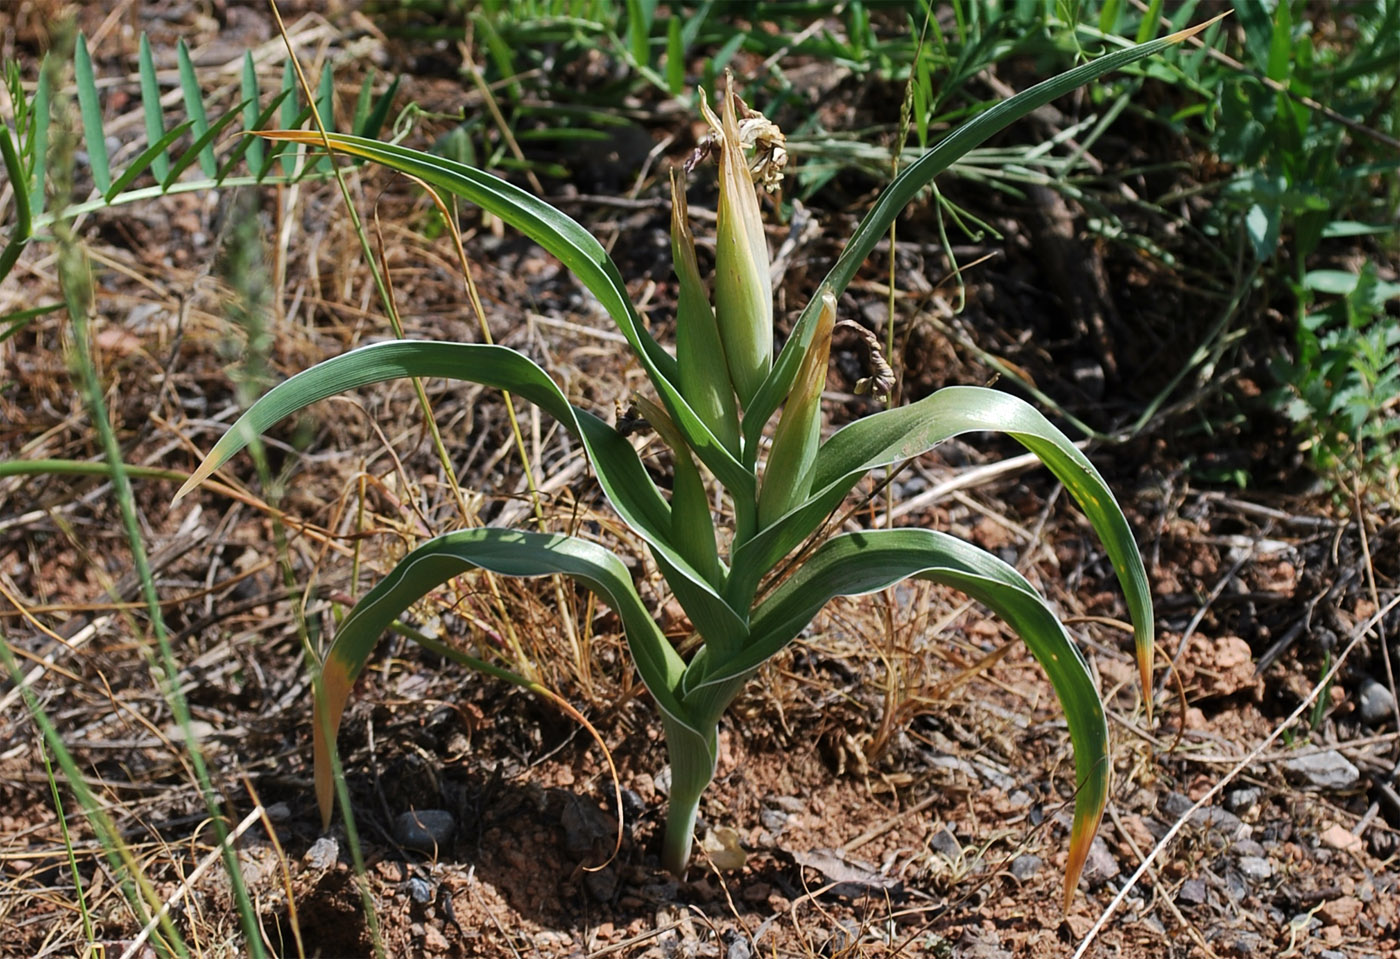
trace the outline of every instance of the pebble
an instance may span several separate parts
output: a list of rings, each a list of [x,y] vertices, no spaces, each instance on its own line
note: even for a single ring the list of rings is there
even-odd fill
[[[1361,720],[1370,725],[1380,725],[1394,716],[1395,699],[1390,690],[1384,685],[1371,677],[1365,677],[1358,690],[1357,701],[1357,711]]]
[[[328,869],[335,865],[338,859],[338,843],[333,837],[321,837],[308,850],[303,858],[309,868],[320,870]]]
[[[1300,756],[1288,760],[1283,763],[1284,770],[1294,779],[1318,788],[1333,790],[1345,790],[1356,784],[1360,778],[1360,771],[1337,750],[1328,751]]]
[[[1323,843],[1332,848],[1346,852],[1360,852],[1364,846],[1361,839],[1343,826],[1338,824],[1334,824],[1324,831],[1319,837]]]
[[[1243,787],[1226,792],[1224,803],[1226,809],[1238,815],[1243,815],[1253,810],[1258,804],[1262,797],[1262,790],[1256,787]]]
[[[1102,838],[1097,836],[1092,843],[1084,866],[1084,877],[1090,881],[1091,885],[1097,885],[1108,882],[1118,876],[1121,870],[1117,861]]]
[[[1268,879],[1272,876],[1272,866],[1266,858],[1255,856],[1244,856],[1239,859],[1237,864],[1240,871],[1246,878],[1257,881]]]
[[[1010,873],[1019,881],[1025,881],[1035,875],[1043,865],[1043,860],[1038,856],[1027,854],[1018,856],[1010,865]]]
[[[672,771],[670,766],[666,765],[660,769],[653,779],[653,784],[657,794],[669,799],[672,781]]]
[[[1199,905],[1205,903],[1207,896],[1207,890],[1205,882],[1197,877],[1186,881],[1182,886],[1177,896],[1177,902],[1188,905]]]
[[[406,848],[429,853],[437,853],[445,850],[455,834],[455,818],[446,810],[425,809],[408,811],[399,815],[394,821],[393,834],[396,841]]]
[[[1358,899],[1352,896],[1344,896],[1326,903],[1319,910],[1319,914],[1325,922],[1341,926],[1347,926],[1354,922],[1360,914],[1363,908],[1363,903]]]
[[[726,955],[726,959],[751,959],[753,953],[748,938],[742,935],[738,936],[729,944]]]

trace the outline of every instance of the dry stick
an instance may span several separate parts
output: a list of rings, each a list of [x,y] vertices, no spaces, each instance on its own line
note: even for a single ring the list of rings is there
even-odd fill
[[[161,907],[123,953],[119,959],[131,959],[136,955],[162,918],[182,899],[185,894],[219,858],[226,848],[230,848],[242,835],[249,828],[263,816],[265,810],[259,805],[250,812],[231,834],[206,856],[196,869],[186,878],[179,888]]]
[[[1356,630],[1351,640],[1330,668],[1298,706],[1275,730],[1238,763],[1212,788],[1180,816],[1115,896],[1086,935],[1071,959],[1082,959],[1098,934],[1150,867],[1153,862],[1189,821],[1194,813],[1202,808],[1282,735],[1283,731],[1301,716],[1332,681],[1350,654],[1372,628],[1400,604],[1399,593],[1386,606],[1380,609]]]

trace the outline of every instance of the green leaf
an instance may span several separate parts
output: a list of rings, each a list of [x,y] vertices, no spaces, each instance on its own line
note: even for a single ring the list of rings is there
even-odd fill
[[[281,90],[286,95],[281,107],[280,124],[284,129],[298,126],[300,124],[295,69],[290,58],[284,65]],[[289,177],[295,176],[297,162],[296,150],[290,149],[283,143],[275,143],[270,152],[272,156],[282,155],[283,175]]]
[[[362,125],[353,130],[355,134],[371,139],[377,138],[387,120],[392,107],[393,101],[400,84],[401,77],[395,75],[388,87],[375,103]]]
[[[322,701],[318,703],[314,730],[318,797],[325,825],[329,823],[332,796],[328,745],[323,732],[338,729],[345,702],[381,635],[404,610],[456,575],[478,568],[504,575],[527,577],[564,574],[582,583],[600,597],[622,620],[630,651],[645,684],[670,722],[689,730],[687,714],[674,693],[685,665],[656,625],[635,590],[625,564],[605,548],[573,537],[491,528],[457,531],[432,540],[407,554],[388,575],[363,597],[339,626],[322,668]]]
[[[286,98],[290,96],[293,91],[283,90],[276,95],[259,111],[254,110],[255,104],[250,103],[244,110],[244,135],[225,155],[215,180],[221,182],[227,178],[246,153],[249,157],[248,168],[257,180],[265,179],[275,163],[275,154],[269,155],[264,152],[264,143],[260,137],[247,135],[263,128]]]
[[[747,637],[744,621],[714,590],[703,573],[697,570],[670,543],[672,519],[670,510],[631,445],[618,432],[587,411],[573,407],[551,378],[528,358],[508,348],[493,345],[393,340],[367,346],[325,361],[282,382],[258,400],[226,432],[175,496],[181,498],[272,424],[314,402],[360,386],[406,377],[439,377],[468,380],[505,391],[542,407],[583,443],[603,491],[621,517],[674,569],[673,589],[687,600],[686,610],[699,630],[737,635],[736,643]]]
[[[166,179],[162,183],[162,188],[167,190],[171,188],[179,177],[198,157],[203,168],[203,158],[207,154],[212,157],[212,141],[238,117],[240,111],[244,105],[240,104],[222,116],[215,124],[206,127],[172,165]],[[217,165],[210,174],[211,178],[218,175]],[[186,121],[193,131],[198,127],[190,121]]]
[[[322,125],[327,132],[335,131],[333,73],[328,63],[322,68],[316,99],[316,111]],[[333,162],[330,157],[324,157],[315,165],[318,173],[329,174],[333,168]]]
[[[150,46],[146,33],[142,33],[139,47],[138,64],[144,119],[148,142],[154,144],[162,142],[165,136],[162,107],[160,101],[160,93]],[[151,161],[152,172],[157,182],[164,182],[170,165],[163,149]],[[103,191],[110,199],[111,191]]]
[[[949,535],[927,530],[899,529],[842,534],[826,542],[754,612],[752,646],[732,662],[713,663],[713,672],[694,684],[686,677],[687,689],[749,675],[791,641],[832,597],[869,594],[913,576],[951,586],[984,603],[1011,626],[1044,668],[1053,685],[1067,720],[1075,755],[1076,777],[1075,811],[1065,893],[1067,904],[1077,882],[1107,799],[1111,770],[1108,752],[1108,730],[1096,687],[1082,656],[1044,600],[1015,569],[984,550]]]
[[[31,149],[33,168],[30,194],[31,212],[35,217],[43,212],[46,199],[45,194],[49,127],[51,120],[51,86],[47,67],[48,59],[47,54],[41,61],[39,78],[33,103],[34,125],[33,143]]]
[[[198,154],[201,169],[206,177],[213,178],[217,175],[217,166],[211,142],[203,137],[208,130],[209,125],[196,73],[186,43],[182,37],[177,43],[177,57],[181,87],[188,116],[192,123],[192,131],[197,141],[203,140],[203,145]]]
[[[262,122],[259,109],[260,93],[255,65],[250,52],[245,51],[242,68],[241,81],[241,92],[245,102],[243,126],[246,133],[259,129]],[[263,169],[264,149],[262,140],[256,137],[245,137],[241,147],[247,153],[249,167],[255,171]],[[233,169],[227,159],[220,171],[220,176]]]
[[[371,159],[473,203],[501,218],[554,255],[598,298],[636,354],[689,447],[740,503],[754,499],[754,479],[679,394],[677,362],[647,332],[634,308],[618,268],[594,235],[567,215],[520,188],[466,164],[392,144],[332,133],[328,138],[336,151]],[[283,131],[269,137],[320,146],[320,135],[305,131]]]
[[[111,186],[109,159],[102,122],[102,113],[92,65],[85,36],[80,32],[75,52],[75,79],[79,104],[91,171],[94,183],[100,193],[105,195]]]
[[[1167,48],[1208,27],[1214,20],[1193,28],[1109,54],[1040,83],[1000,103],[956,129],[898,175],[880,195],[873,209],[863,218],[823,283],[822,287],[839,296],[899,214],[913,201],[927,184],[965,154],[1005,127],[1054,99],[1104,75]],[[812,337],[821,297],[820,288],[802,313],[766,380],[745,412],[745,448],[756,448],[763,426],[787,394]]]
[[[164,133],[158,140],[150,144],[127,168],[105,193],[104,198],[109,204],[149,166],[154,174],[157,160],[166,166],[168,176],[169,166],[165,151],[171,144],[191,128],[192,122],[187,120],[172,130]]]
[[[784,556],[809,535],[871,469],[918,456],[948,438],[971,431],[1003,431],[1039,457],[1078,502],[1103,543],[1124,593],[1135,628],[1135,645],[1144,690],[1150,689],[1154,621],[1145,569],[1130,528],[1101,475],[1068,438],[1030,405],[1007,393],[979,387],[948,387],[908,406],[887,410],[851,423],[834,434],[817,453],[812,497],[734,551],[726,597],[735,609],[749,604],[760,580]]]
[[[667,60],[665,74],[668,91],[674,96],[678,96],[683,92],[685,85],[685,49],[682,39],[682,23],[680,17],[671,17],[668,22],[667,49]]]

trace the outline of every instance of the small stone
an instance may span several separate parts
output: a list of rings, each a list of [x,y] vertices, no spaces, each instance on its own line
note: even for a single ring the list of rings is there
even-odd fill
[[[962,857],[963,851],[961,844],[946,826],[934,834],[929,841],[929,846],[935,851],[951,862],[956,862]]]
[[[1265,849],[1261,844],[1251,839],[1241,839],[1234,844],[1230,851],[1236,858],[1249,857],[1261,857],[1265,855]]]
[[[278,823],[285,822],[291,818],[291,811],[289,805],[284,802],[277,802],[266,807],[266,813],[269,820],[274,823]]]
[[[1395,698],[1387,687],[1370,676],[1362,681],[1357,694],[1357,712],[1361,720],[1370,725],[1381,725],[1394,716]]]
[[[1258,804],[1262,796],[1262,790],[1256,787],[1244,787],[1227,791],[1224,800],[1225,808],[1234,814],[1242,816],[1253,810]]]
[[[788,813],[768,807],[764,807],[760,810],[759,817],[761,825],[775,835],[781,832],[787,824],[790,817]]]
[[[430,925],[425,928],[423,946],[428,953],[447,953],[450,948],[450,944],[439,928]]]
[[[672,773],[671,768],[668,764],[658,771],[653,780],[653,785],[656,792],[665,798],[669,798],[672,781]]]
[[[338,859],[338,843],[334,838],[326,836],[319,839],[311,846],[303,857],[304,861],[309,868],[319,870],[329,869],[335,865]]]
[[[1360,779],[1360,771],[1337,750],[1328,751],[1296,757],[1283,763],[1284,768],[1291,778],[1321,789],[1344,790],[1354,786]]]
[[[1202,905],[1207,899],[1207,890],[1205,882],[1198,878],[1192,878],[1183,884],[1177,896],[1177,901],[1186,905]]]
[[[735,938],[729,945],[726,955],[726,959],[751,959],[753,953],[748,938],[742,935]]]
[[[1119,875],[1121,870],[1117,861],[1102,838],[1097,836],[1092,843],[1086,860],[1083,874],[1089,881],[1091,885],[1100,885],[1113,879]]]
[[[399,815],[394,821],[393,832],[395,840],[406,848],[438,855],[445,850],[455,834],[455,820],[451,813],[444,810],[426,809],[409,811]]]
[[[1340,824],[1334,824],[1324,831],[1319,837],[1323,843],[1332,848],[1347,852],[1360,852],[1363,847],[1363,841]]]
[[[1348,959],[1347,954],[1337,950],[1322,950],[1318,955],[1318,959]]]
[[[1031,854],[1026,854],[1017,857],[1010,865],[1010,870],[1014,878],[1023,882],[1031,878],[1039,871],[1043,864],[1042,858]]]
[[[425,905],[433,901],[433,889],[431,883],[426,879],[420,876],[411,876],[407,883],[407,888],[411,899],[416,903]]]
[[[1341,926],[1349,926],[1357,919],[1363,908],[1363,903],[1354,896],[1344,896],[1323,904],[1319,911],[1319,915],[1325,922]]]
[[[1265,858],[1254,856],[1244,856],[1239,859],[1237,864],[1240,871],[1246,878],[1256,881],[1266,880],[1272,876],[1272,867],[1269,861]]]

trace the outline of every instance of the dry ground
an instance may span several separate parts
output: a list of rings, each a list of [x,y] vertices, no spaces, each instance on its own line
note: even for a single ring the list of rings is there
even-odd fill
[[[1069,956],[1150,851],[1156,855],[1089,950],[1089,956],[1400,956],[1396,715],[1360,718],[1363,681],[1389,679],[1374,614],[1395,596],[1400,541],[1393,511],[1341,507],[1300,480],[1292,440],[1258,411],[1205,437],[1194,428],[1230,395],[1257,394],[1260,360],[1245,347],[1130,441],[1089,451],[1124,501],[1152,572],[1164,669],[1155,724],[1146,725],[1110,571],[1079,516],[1043,470],[980,471],[1015,449],[992,439],[948,444],[903,470],[891,486],[900,520],[952,531],[999,552],[1051,595],[1092,658],[1111,707],[1117,787],[1085,880],[1067,914],[1059,906],[1070,784],[1068,738],[1047,682],[1006,629],[957,595],[919,586],[833,606],[798,647],[764,672],[726,720],[719,775],[701,810],[707,826],[736,830],[746,862],[698,862],[682,883],[657,869],[665,759],[655,711],[626,664],[615,619],[575,590],[474,578],[419,616],[424,629],[508,660],[519,651],[599,728],[619,767],[624,795],[622,851],[601,871],[615,828],[598,749],[551,705],[390,640],[356,690],[341,741],[378,931],[390,956]],[[268,457],[281,482],[266,489],[245,457],[224,471],[225,484],[172,506],[173,482],[138,482],[137,500],[186,694],[232,823],[261,808],[237,845],[260,925],[276,954],[368,955],[372,939],[342,825],[322,834],[310,788],[310,694],[301,636],[331,630],[331,604],[360,590],[424,533],[470,522],[531,522],[527,485],[499,396],[433,381],[427,393],[466,496],[454,499],[408,386],[361,390],[273,433]],[[97,274],[94,350],[127,462],[189,470],[238,410],[235,374],[247,337],[231,320],[227,251],[240,217],[258,216],[276,286],[267,360],[275,377],[388,333],[335,186],[315,184],[243,197],[188,195],[89,217],[79,227]],[[108,482],[39,475],[0,481],[0,629],[35,675],[33,688],[163,899],[183,891],[176,922],[203,956],[242,954],[223,867],[189,878],[212,849],[211,832],[169,710],[147,665],[152,636]],[[1084,246],[1073,278],[1118,312],[1107,333],[1079,327],[1045,267],[1055,201],[1018,208],[967,189],[1007,234],[958,253],[995,256],[969,275],[967,311],[954,316],[928,216],[902,224],[896,264],[904,394],[995,378],[967,342],[1014,362],[1069,409],[1103,428],[1150,398],[1214,320],[1207,293],[1119,250]],[[643,381],[600,315],[549,256],[465,212],[467,244],[495,338],[540,360],[576,400],[607,414]],[[79,954],[84,934],[35,725],[8,681],[0,700],[0,956]],[[69,328],[59,312],[0,344],[0,457],[99,459],[101,454],[67,364]],[[409,185],[362,169],[349,175],[363,212],[377,213],[398,302],[412,336],[478,339],[448,239],[424,239],[431,211]],[[591,182],[550,190],[611,247],[657,335],[668,343],[671,298],[663,169],[689,152],[693,129],[671,119],[645,130],[663,149],[647,174],[624,183],[642,203],[590,202]],[[591,486],[582,456],[525,406],[520,417],[547,524],[634,548]],[[142,22],[159,51],[185,36],[210,75],[232,80],[240,52],[273,37],[262,15],[168,4]],[[844,179],[810,204],[818,230],[792,239],[779,313],[793,316],[831,260],[869,185]],[[139,931],[70,792],[60,789],[96,937],[114,956]],[[309,60],[339,60],[352,97],[360,59],[403,70],[404,54],[347,13],[328,29],[312,14],[292,28]],[[132,70],[137,15],[83,10],[104,76]],[[53,248],[37,243],[0,292],[0,313],[56,298]],[[834,423],[870,411],[850,390],[859,369],[857,343],[838,341],[830,397]],[[842,314],[874,323],[884,318],[885,251],[842,300]],[[433,851],[406,849],[395,819],[423,808],[447,811],[455,827]],[[458,82],[409,76],[403,95],[432,107],[468,97]],[[1244,463],[1256,480],[1246,492],[1204,484],[1201,464],[1230,469]],[[1347,661],[1299,721],[1286,721],[1344,650]],[[673,634],[686,630],[639,563],[637,573]],[[16,19],[6,40],[23,59],[32,26]],[[107,116],[130,116],[138,104],[114,87]],[[1251,304],[1241,326],[1268,328],[1267,304]],[[849,522],[884,522],[880,496]],[[869,109],[869,92],[850,86],[847,109]]]

